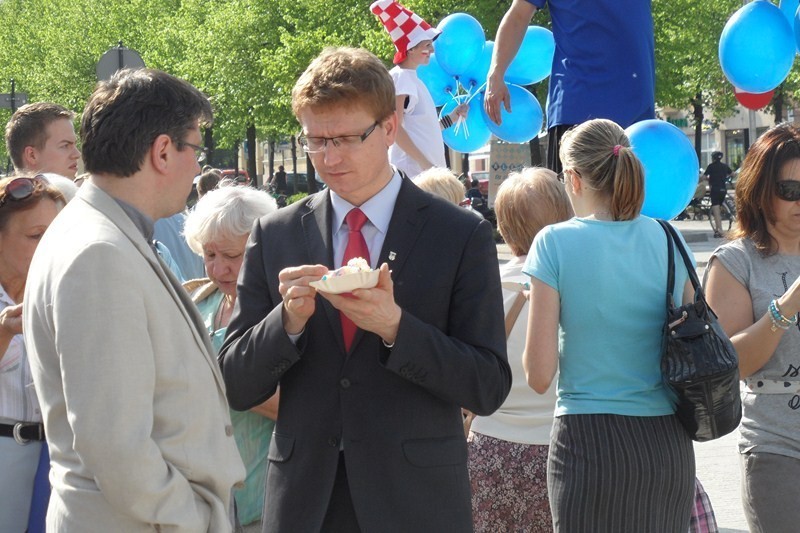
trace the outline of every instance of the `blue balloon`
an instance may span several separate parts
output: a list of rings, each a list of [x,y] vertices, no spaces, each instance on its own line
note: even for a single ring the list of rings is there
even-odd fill
[[[732,84],[743,91],[757,94],[768,92],[782,83],[791,69],[795,54],[796,46],[792,29],[778,7],[766,0],[756,0],[739,9],[727,22],[720,37],[719,46],[719,56],[720,64],[725,75]]]
[[[790,27],[794,27],[795,19],[795,14],[797,10],[800,5],[800,0],[781,0],[779,3],[779,8],[790,25]]]
[[[504,79],[509,82],[520,85],[528,85],[542,81],[550,75],[555,51],[555,41],[551,30],[538,26],[528,26],[519,50],[509,66]]]
[[[645,180],[645,197],[641,213],[647,216],[669,220],[678,215],[689,203],[693,196],[697,186],[699,173],[699,164],[694,147],[688,138],[679,128],[665,121],[651,119],[638,122],[625,129],[635,155],[639,158],[644,168]]]
[[[436,60],[435,54],[432,54],[428,65],[422,65],[417,68],[417,75],[424,84],[430,93],[437,107],[441,106],[453,98],[457,91],[457,80],[452,76],[448,74],[444,71]]]
[[[792,23],[793,31],[794,29],[795,43],[799,52],[800,50],[800,7],[798,7],[793,18]]]
[[[456,124],[442,131],[444,142],[453,149],[463,153],[469,153],[479,149],[488,143],[491,137],[491,133],[478,107],[482,108],[481,98],[475,97],[469,102],[469,113],[464,123]],[[459,104],[467,100],[468,95],[460,95],[443,107],[441,112],[442,116],[449,114]]]
[[[469,92],[473,92],[482,86],[486,82],[491,62],[491,58],[493,51],[494,41],[486,41],[481,54],[466,70],[458,76],[459,81],[464,89]]]
[[[483,105],[483,93],[480,97],[480,108],[485,122],[490,131],[499,138],[509,143],[521,143],[528,142],[540,132],[543,119],[543,112],[540,104],[533,94],[522,87],[515,85],[508,85],[512,113],[505,112],[505,107],[501,105],[501,124],[498,125],[492,121],[486,112]]]
[[[434,42],[434,46],[438,62],[446,72],[455,76],[466,72],[470,65],[477,60],[484,46],[486,40],[483,28],[475,18],[465,13],[454,13],[444,18],[437,27],[442,32]]]

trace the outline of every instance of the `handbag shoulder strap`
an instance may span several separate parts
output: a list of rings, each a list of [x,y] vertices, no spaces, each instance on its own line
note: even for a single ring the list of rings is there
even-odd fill
[[[674,270],[674,257],[673,240],[667,227],[669,224],[662,220],[658,219],[658,221],[666,235],[666,239],[668,248],[668,267],[666,293],[666,302],[668,307],[674,307],[674,301],[673,297],[674,287],[674,279],[675,275]]]
[[[505,327],[506,339],[508,339],[523,307],[528,298],[528,294],[524,284],[520,283],[513,283],[503,282],[503,288],[507,290],[517,291],[517,294],[508,312],[505,317]]]
[[[703,291],[694,267],[681,240],[673,226],[667,222],[659,219],[658,221],[667,236],[668,248],[668,259],[669,263],[668,274],[668,285],[667,290],[668,302],[672,298],[672,294],[674,290],[674,274],[673,243],[681,255],[689,277],[691,281],[697,297],[705,300]]]

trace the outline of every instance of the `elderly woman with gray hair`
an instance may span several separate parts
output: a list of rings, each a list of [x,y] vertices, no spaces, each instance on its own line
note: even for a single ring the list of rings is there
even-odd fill
[[[250,231],[256,219],[278,210],[275,201],[268,193],[248,187],[226,187],[210,191],[201,198],[186,220],[184,231],[189,246],[203,258],[208,278],[188,281],[184,285],[204,318],[215,349],[220,350],[237,296],[237,281]],[[239,521],[244,527],[244,531],[261,531],[260,523],[265,497],[265,483],[268,449],[278,409],[278,393],[262,404],[246,412],[231,412],[235,440],[247,470],[244,488],[235,493]]]

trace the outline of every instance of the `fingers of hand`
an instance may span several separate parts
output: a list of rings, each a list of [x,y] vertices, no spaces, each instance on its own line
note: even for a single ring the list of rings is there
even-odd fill
[[[308,285],[311,281],[315,281],[319,279],[329,271],[324,265],[305,265],[297,267],[290,267],[282,270],[279,274],[279,292],[285,300],[289,291],[293,287],[304,287],[309,288]]]

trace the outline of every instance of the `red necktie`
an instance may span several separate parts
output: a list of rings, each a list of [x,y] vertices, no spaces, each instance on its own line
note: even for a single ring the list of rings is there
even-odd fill
[[[342,261],[342,266],[346,265],[350,259],[360,257],[365,259],[369,264],[370,260],[369,250],[363,235],[361,229],[368,219],[364,213],[358,208],[354,208],[344,217],[348,227],[348,240]],[[355,324],[341,312],[340,315],[343,335],[346,351],[349,351],[357,328]]]

